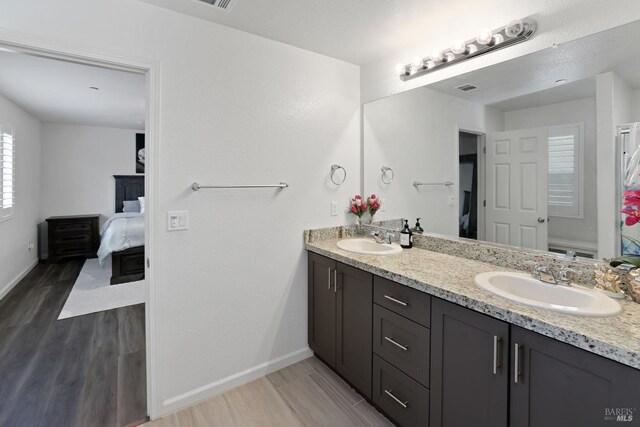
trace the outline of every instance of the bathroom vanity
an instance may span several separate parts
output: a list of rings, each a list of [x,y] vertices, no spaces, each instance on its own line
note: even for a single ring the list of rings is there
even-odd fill
[[[640,393],[640,305],[623,301],[623,313],[609,318],[580,317],[522,306],[496,296],[477,286],[472,279],[476,274],[489,271],[508,271],[502,267],[416,248],[388,256],[362,255],[338,249],[336,239],[306,242],[309,265],[308,287],[309,345],[316,355],[400,426],[581,426],[602,425],[608,417],[627,416],[635,423]]]

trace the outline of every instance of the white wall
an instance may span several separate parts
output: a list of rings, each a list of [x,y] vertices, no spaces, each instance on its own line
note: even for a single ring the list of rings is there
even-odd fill
[[[363,102],[367,102],[435,82],[544,49],[550,48],[554,43],[560,44],[640,19],[640,10],[636,0],[621,0],[614,2],[606,2],[599,0],[569,0],[552,2],[540,1],[501,2],[489,0],[481,2],[465,2],[464,6],[442,3],[442,7],[434,8],[434,14],[440,14],[439,25],[429,26],[422,38],[379,60],[361,67],[361,95]],[[533,38],[524,43],[501,50],[407,81],[401,81],[395,70],[397,63],[409,63],[417,56],[425,56],[435,48],[445,48],[458,39],[471,39],[483,28],[499,28],[512,20],[532,16],[538,22],[538,29]]]
[[[632,122],[636,122],[640,121],[640,89],[635,89],[632,93],[632,115],[631,120]]]
[[[597,243],[597,213],[596,184],[596,101],[594,97],[518,110],[505,113],[505,130],[529,129],[579,123],[584,122],[584,219],[553,217],[549,222],[548,239],[560,239],[578,242],[586,242],[594,245],[594,250]]]
[[[458,128],[470,130],[498,131],[503,129],[503,112],[461,99],[424,87],[366,104],[364,108],[364,192],[379,194],[383,199],[385,211],[379,213],[380,219],[409,218],[412,225],[416,217],[422,217],[421,224],[425,231],[458,236],[458,157],[457,136]],[[390,166],[395,172],[395,180],[389,186],[381,182],[381,165]],[[452,181],[456,184],[450,188],[443,186],[423,186],[417,189],[411,184],[415,180],[426,182],[437,182]],[[455,204],[449,207],[448,200],[449,195],[455,196]]]
[[[136,174],[136,165],[135,134],[141,132],[134,130],[64,124],[42,123],[42,156],[44,160],[42,164],[42,205],[41,210],[43,218],[58,215],[102,214],[102,220],[114,213],[115,188],[113,175],[122,174],[127,175]]]
[[[158,372],[151,372],[158,391],[152,398],[152,416],[157,416],[226,388],[235,377],[248,378],[246,370],[257,370],[283,356],[286,363],[306,355],[307,268],[302,229],[353,222],[345,213],[330,217],[330,201],[337,201],[346,208],[347,198],[359,190],[359,67],[340,61],[133,0],[67,0],[63,2],[0,0],[0,19],[0,35],[19,36],[89,52],[99,50],[121,56],[156,61],[160,67],[160,155],[158,199],[158,257],[150,261],[159,266],[154,305],[158,327]],[[190,191],[189,186],[196,180],[204,184],[288,182],[292,187],[284,190]],[[190,231],[165,232],[167,210],[190,210]],[[350,174],[347,182],[338,188],[328,183],[328,172],[332,163],[342,164]]]
[[[618,125],[631,122],[632,92],[630,88],[616,73],[608,72],[597,76],[597,170],[602,171],[615,171],[615,141]],[[614,257],[618,246],[616,217],[618,208],[616,202],[616,173],[599,173],[597,177],[598,223],[598,257]]]
[[[13,218],[0,222],[0,298],[2,298],[37,261],[37,247],[29,251],[28,246],[30,241],[37,245],[37,225],[40,221],[40,177],[41,155],[41,124],[38,120],[0,94],[0,123],[14,125],[15,131],[15,153],[16,195]]]

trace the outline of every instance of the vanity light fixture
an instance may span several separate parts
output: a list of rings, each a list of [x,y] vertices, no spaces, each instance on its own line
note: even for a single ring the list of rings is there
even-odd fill
[[[396,71],[402,80],[407,80],[447,66],[455,64],[493,51],[520,43],[530,38],[536,32],[536,24],[534,20],[528,18],[512,21],[504,27],[495,30],[485,29],[481,30],[475,38],[467,41],[459,40],[455,41],[449,49],[443,50],[433,50],[427,58],[416,57],[410,64],[397,64]]]

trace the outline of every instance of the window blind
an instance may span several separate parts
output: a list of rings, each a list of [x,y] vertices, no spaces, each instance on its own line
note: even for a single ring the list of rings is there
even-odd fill
[[[0,123],[0,176],[1,180],[0,191],[0,219],[11,216],[12,215],[15,202],[15,147],[14,128]]]
[[[582,197],[581,193],[582,175],[582,132],[580,126],[549,128],[548,147],[548,198],[549,214],[552,216],[577,217],[582,215]]]

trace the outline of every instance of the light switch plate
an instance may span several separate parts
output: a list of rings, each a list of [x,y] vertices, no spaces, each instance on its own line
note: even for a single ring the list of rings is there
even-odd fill
[[[337,216],[337,203],[336,201],[332,201],[331,204],[331,216]]]
[[[168,211],[168,217],[167,231],[174,231],[187,230],[189,227],[189,211]]]
[[[451,195],[449,195],[448,198],[448,205],[450,206],[454,206],[455,202],[455,196]]]

